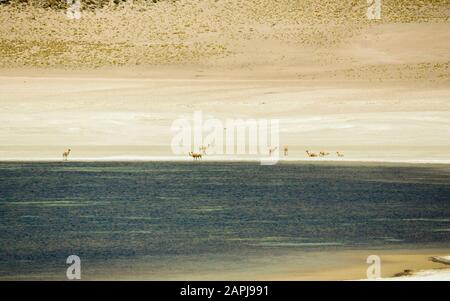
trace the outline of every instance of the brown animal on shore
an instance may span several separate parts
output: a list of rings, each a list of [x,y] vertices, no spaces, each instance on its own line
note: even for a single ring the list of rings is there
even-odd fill
[[[309,150],[306,150],[306,152],[309,158],[310,157],[317,157],[317,154],[315,153],[310,153]]]
[[[68,159],[68,157],[71,151],[71,149],[67,149],[67,150],[63,152],[62,157],[63,157],[63,161],[67,161]]]
[[[272,156],[272,153],[279,147],[274,147],[276,148],[269,148],[269,156]]]
[[[189,152],[189,156],[193,157],[195,159],[193,160],[202,159],[202,154],[197,153]]]
[[[328,156],[329,154],[330,153],[326,152],[321,151],[319,154],[321,157]]]

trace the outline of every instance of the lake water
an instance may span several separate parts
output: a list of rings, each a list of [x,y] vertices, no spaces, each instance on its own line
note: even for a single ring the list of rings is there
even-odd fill
[[[124,274],[141,273],[151,279],[158,279],[158,275],[187,275],[206,262],[210,271],[219,273],[224,270],[215,265],[216,257],[228,262],[227,271],[238,269],[241,264],[251,265],[253,255],[262,254],[269,261],[271,255],[286,251],[303,254],[306,262],[310,251],[375,248],[391,248],[450,247],[450,165],[310,162],[284,162],[270,167],[248,162],[36,162],[2,162],[0,166],[0,277],[30,279],[65,279],[66,259],[70,254],[77,254],[87,266],[86,277],[107,274],[120,279]]]

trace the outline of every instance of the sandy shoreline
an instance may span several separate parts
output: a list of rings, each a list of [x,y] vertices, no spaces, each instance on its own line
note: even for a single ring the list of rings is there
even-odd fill
[[[325,162],[334,163],[390,163],[424,165],[446,165],[450,164],[450,160],[402,160],[376,159],[372,158],[366,159],[339,159],[317,158],[275,158],[273,157],[269,159],[281,163],[281,162],[292,163],[299,162],[308,163],[306,162],[314,163]],[[100,162],[193,162],[192,158],[186,156],[182,157],[177,157],[116,157],[94,158],[71,158],[67,165],[71,162],[93,162],[91,163]],[[206,157],[201,160],[201,162],[259,162],[262,160],[268,160],[269,157],[254,158],[236,157],[237,158],[230,157],[226,158]],[[0,163],[15,162],[30,162],[41,163],[62,162],[61,158],[7,158],[0,158]]]
[[[406,270],[410,270],[411,275],[406,279],[414,280],[414,275],[422,271],[437,272],[444,270],[446,273],[450,272],[449,266],[433,262],[429,259],[437,252],[445,257],[445,250],[402,250],[392,251],[384,250],[380,252],[380,250],[375,250],[371,253],[368,251],[344,251],[342,256],[351,262],[361,261],[363,264],[368,255],[378,255],[381,260],[381,275],[382,279],[402,280],[409,276],[399,276]],[[294,280],[362,280],[367,279],[366,272],[368,264],[364,265],[355,263],[347,267],[331,269],[327,271],[319,272],[314,272],[306,276],[301,276]],[[449,274],[446,274],[442,280],[450,280]]]
[[[272,272],[264,272],[263,270],[258,273],[245,275],[245,271],[241,274],[218,276],[209,275],[206,277],[199,276],[196,280],[207,279],[213,278],[219,280],[225,279],[242,280],[261,280],[284,281],[331,281],[354,280],[367,280],[366,272],[369,265],[366,262],[368,255],[376,255],[380,257],[381,261],[381,280],[415,280],[416,275],[425,272],[431,275],[439,275],[435,278],[442,280],[450,281],[450,266],[439,263],[433,262],[429,259],[436,254],[444,256],[448,253],[448,249],[412,250],[406,250],[353,250],[330,252],[320,252],[310,254],[312,261],[320,261],[319,268],[310,266],[306,267],[297,267],[295,261],[295,256],[288,256],[284,259],[289,263],[285,263],[284,267],[268,265],[267,270],[273,268]],[[401,275],[406,269],[412,275],[406,276]]]
[[[107,266],[96,263],[86,263],[83,267],[83,280],[157,280],[194,281],[199,280],[246,281],[250,280],[257,281],[338,281],[367,280],[367,269],[370,265],[366,262],[368,255],[376,255],[380,257],[381,263],[381,279],[369,279],[373,280],[404,281],[413,280],[450,280],[450,269],[448,265],[433,262],[429,259],[434,256],[445,256],[449,254],[449,248],[440,248],[438,249],[356,250],[292,252],[281,254],[272,253],[270,259],[262,257],[256,257],[244,263],[240,262],[238,266],[230,259],[203,257],[201,263],[189,257],[179,256],[173,259],[169,265],[163,261],[158,261],[157,269],[150,263],[155,259],[147,258],[128,260],[109,260]],[[47,272],[13,275],[0,277],[3,280],[31,280],[35,279],[60,280],[65,276],[59,273]]]

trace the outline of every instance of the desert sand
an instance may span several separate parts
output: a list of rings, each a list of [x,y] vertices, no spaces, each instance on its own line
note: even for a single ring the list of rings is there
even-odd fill
[[[70,146],[74,157],[84,158],[101,156],[102,150],[113,156],[170,155],[171,124],[175,118],[192,116],[193,111],[202,111],[205,117],[279,119],[281,123],[280,143],[291,147],[291,156],[304,157],[306,148],[313,151],[346,152],[348,158],[357,158],[446,161],[450,160],[450,79],[449,75],[450,49],[449,5],[444,1],[383,1],[381,20],[367,20],[365,1],[273,1],[263,0],[241,1],[183,0],[148,3],[128,1],[119,5],[111,4],[96,10],[83,9],[81,19],[69,20],[63,10],[25,5],[3,5],[0,14],[0,117],[2,124],[0,131],[0,154],[3,159],[59,158],[61,151]],[[146,151],[123,151],[123,146],[155,147]],[[95,154],[86,149],[99,146]]]
[[[444,84],[430,83],[375,83],[321,82],[254,80],[225,80],[183,79],[179,80],[120,78],[2,76],[0,84],[0,116],[2,123],[0,130],[0,153],[3,159],[20,158],[60,158],[61,151],[69,147],[73,148],[72,158],[80,158],[118,156],[163,156],[172,155],[170,145],[173,134],[171,124],[176,118],[192,118],[195,111],[201,111],[204,118],[233,119],[280,119],[280,144],[290,146],[289,158],[306,158],[305,150],[331,152],[340,151],[346,154],[345,159],[385,159],[437,161],[448,161],[450,157],[450,88]]]
[[[450,9],[446,1],[383,1],[381,20],[368,20],[366,16],[366,1],[308,1],[285,0],[281,1],[259,0],[240,1],[236,0],[221,1],[207,0],[195,1],[181,0],[150,3],[143,1],[127,1],[118,6],[113,4],[96,10],[82,10],[81,18],[77,20],[67,19],[64,10],[26,6],[9,5],[3,6],[0,16],[0,49],[1,57],[0,66],[6,68],[29,67],[44,67],[63,68],[71,71],[75,68],[96,68],[108,66],[128,66],[133,68],[139,66],[152,75],[156,66],[170,66],[176,69],[189,69],[193,75],[204,76],[213,71],[222,75],[233,71],[232,78],[237,78],[235,72],[257,77],[309,79],[345,77],[351,79],[365,78],[376,79],[396,78],[401,79],[435,78],[445,80],[448,71],[449,23]]]

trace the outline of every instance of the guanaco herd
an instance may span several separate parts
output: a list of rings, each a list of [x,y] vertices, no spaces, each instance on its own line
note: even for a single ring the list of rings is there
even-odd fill
[[[209,145],[207,146],[202,146],[199,148],[200,152],[199,153],[193,152],[189,152],[189,156],[196,160],[202,159],[203,155],[206,155],[206,150],[211,146]],[[306,152],[307,156],[311,158],[318,157],[325,157],[329,155],[331,154],[328,152],[321,151],[317,154],[318,153],[313,153],[308,150],[306,150]],[[68,161],[68,158],[71,151],[70,147],[68,150],[64,151],[62,155],[63,161]],[[272,153],[278,148],[276,147],[274,148],[269,148],[269,156],[272,156]],[[283,148],[284,152],[284,156],[288,156],[288,147],[286,146]],[[344,157],[344,154],[338,151],[336,151],[336,155],[339,157]]]
[[[210,146],[210,144],[209,144],[206,146],[203,145],[199,147],[200,153],[190,152],[189,151],[189,156],[190,156],[195,160],[202,159],[202,156],[205,155],[207,150]]]
[[[329,155],[330,155],[330,153],[321,151],[318,153],[320,154],[309,152],[309,150],[306,150],[306,152],[309,158],[310,157],[325,157]],[[344,157],[344,154],[338,151],[336,151],[336,155],[339,157]]]
[[[206,151],[209,146],[210,145],[206,146],[208,147],[202,146],[200,148],[201,153],[189,152],[189,156],[190,156],[195,160],[202,159],[202,155],[206,155]],[[306,150],[308,157],[325,157],[330,155],[330,153],[328,152],[321,151],[317,154],[318,153],[313,153],[308,150]],[[269,148],[268,153],[269,151],[269,156],[272,156],[273,152],[278,148],[276,147],[274,148]],[[283,148],[284,152],[284,156],[288,156],[288,147],[286,146]],[[344,155],[342,152],[336,151],[336,155],[339,157],[344,157]]]

